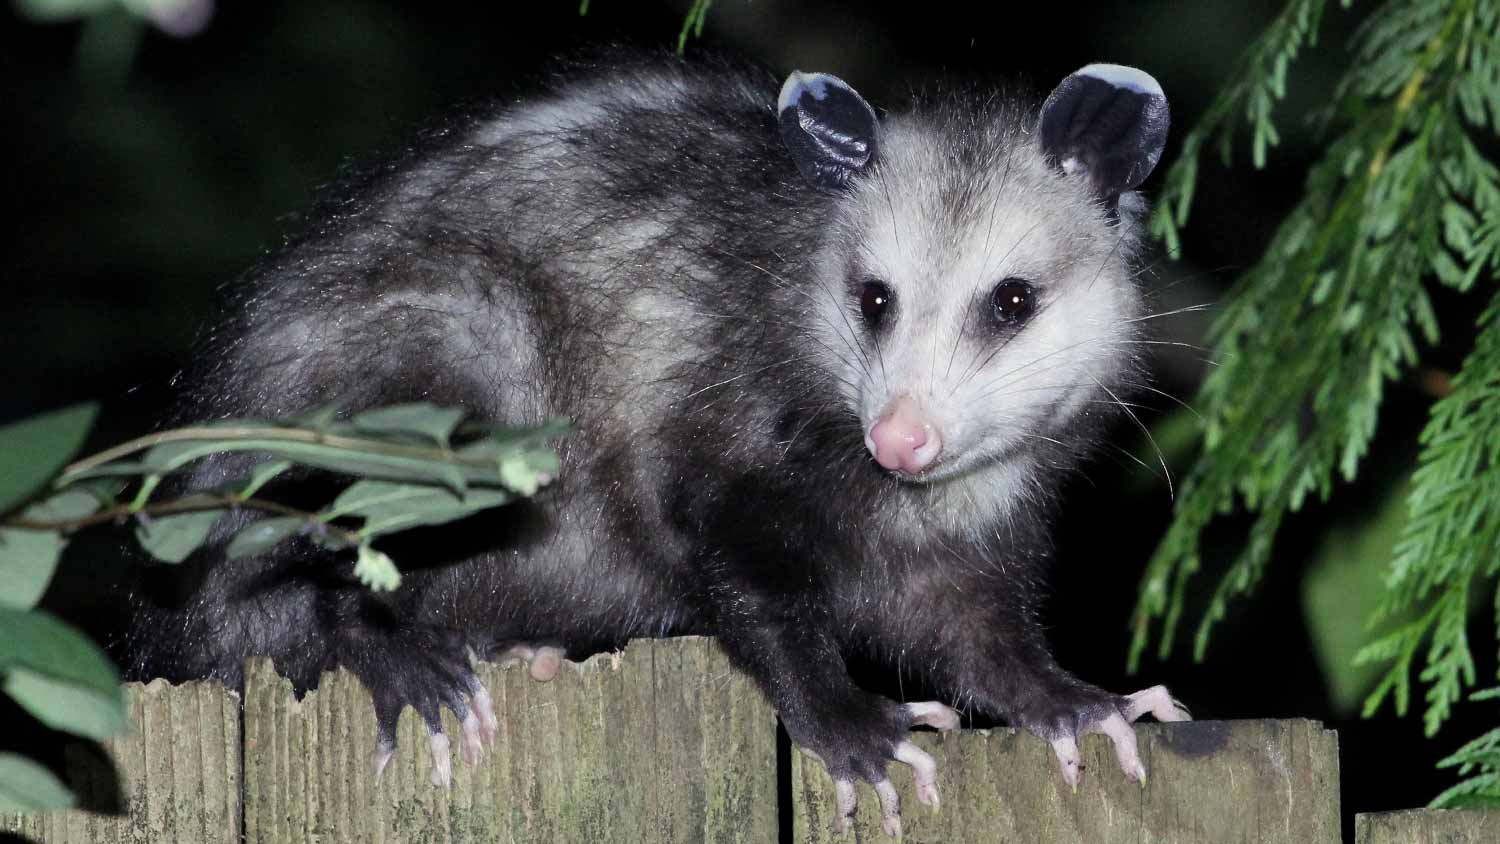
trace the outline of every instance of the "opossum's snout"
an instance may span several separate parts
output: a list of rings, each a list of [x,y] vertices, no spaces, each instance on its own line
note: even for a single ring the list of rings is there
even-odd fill
[[[897,397],[866,433],[865,444],[881,467],[910,476],[919,475],[933,465],[941,453],[943,445],[941,432],[931,418],[908,396]]]

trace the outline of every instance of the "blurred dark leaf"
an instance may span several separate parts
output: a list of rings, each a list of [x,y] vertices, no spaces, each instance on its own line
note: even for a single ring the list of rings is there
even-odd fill
[[[59,779],[46,768],[32,760],[15,753],[0,752],[0,813],[15,813],[41,811],[70,808],[76,803],[76,797]]]
[[[173,564],[180,563],[204,544],[217,521],[227,511],[221,510],[209,510],[150,518],[143,521],[136,527],[136,536],[143,548],[160,561]]]
[[[306,519],[295,516],[285,516],[258,520],[241,529],[230,542],[226,552],[229,559],[238,559],[265,551],[286,539],[298,533],[307,523]]]
[[[80,447],[94,422],[98,409],[96,403],[84,403],[32,417],[0,428],[0,515],[12,510],[56,476]]]
[[[118,674],[101,650],[78,630],[45,612],[0,607],[0,668],[4,691],[46,726],[94,739],[105,740],[123,728],[125,721],[124,700]]]

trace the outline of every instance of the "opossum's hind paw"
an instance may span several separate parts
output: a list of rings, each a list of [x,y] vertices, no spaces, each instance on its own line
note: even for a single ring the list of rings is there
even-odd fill
[[[542,682],[550,681],[557,673],[565,656],[565,650],[559,647],[548,645],[516,644],[501,653],[499,659],[502,664],[511,661],[525,662],[528,666],[529,674],[532,679]]]
[[[878,762],[852,755],[829,768],[835,789],[836,813],[833,830],[840,834],[848,830],[856,808],[856,776],[871,782],[879,801],[883,830],[889,836],[899,836],[902,832],[899,796],[885,771],[886,762],[895,761],[911,766],[918,801],[935,809],[940,805],[935,762],[930,755],[908,740],[899,740],[885,755],[885,759]],[[959,716],[954,710],[938,702],[905,703],[896,707],[897,725],[901,731],[920,725],[931,726],[941,730],[955,729],[959,724]],[[829,761],[813,752],[827,767]]]
[[[1172,698],[1164,686],[1155,686],[1123,697],[1112,696],[1090,688],[1091,696],[1070,712],[1071,717],[1052,717],[1048,723],[1028,723],[1027,728],[1051,742],[1065,780],[1074,791],[1078,790],[1084,769],[1077,745],[1078,738],[1091,733],[1100,733],[1108,736],[1114,747],[1118,763],[1127,778],[1144,786],[1147,772],[1140,758],[1133,722],[1148,712],[1162,722],[1191,720],[1191,716],[1183,705]]]
[[[486,747],[492,744],[499,726],[489,695],[477,678],[472,678],[472,693],[464,700],[457,703],[445,703],[461,721],[458,738],[460,758],[472,767],[482,761]],[[436,786],[446,787],[451,784],[452,769],[449,737],[441,731],[440,721],[434,722],[424,714],[432,757],[431,782]],[[373,761],[374,770],[377,780],[395,753],[395,724],[403,706],[397,706],[394,715],[377,706],[377,719],[379,726],[379,738]],[[413,703],[420,713],[428,704]]]
[[[490,696],[473,671],[468,650],[459,636],[447,631],[414,631],[366,645],[345,660],[371,693],[377,721],[378,743],[373,762],[377,778],[393,756],[396,746],[396,729],[400,714],[408,704],[416,710],[428,728],[432,760],[431,782],[439,786],[448,786],[452,776],[449,738],[442,733],[440,713],[444,707],[452,711],[459,721],[458,750],[465,763],[475,765],[482,759],[486,745],[492,743],[499,727]]]

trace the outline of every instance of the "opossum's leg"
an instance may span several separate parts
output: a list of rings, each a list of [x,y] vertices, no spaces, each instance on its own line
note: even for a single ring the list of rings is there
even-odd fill
[[[956,712],[937,702],[899,704],[855,687],[836,643],[821,624],[823,614],[810,607],[788,607],[773,599],[740,593],[719,613],[718,636],[729,655],[761,683],[795,744],[822,761],[834,782],[838,806],[835,831],[845,831],[856,807],[856,778],[872,784],[880,801],[884,830],[891,835],[901,834],[900,804],[886,771],[889,762],[900,762],[913,768],[919,802],[935,807],[939,804],[935,760],[905,738],[909,729],[920,724],[950,729],[959,725]]]

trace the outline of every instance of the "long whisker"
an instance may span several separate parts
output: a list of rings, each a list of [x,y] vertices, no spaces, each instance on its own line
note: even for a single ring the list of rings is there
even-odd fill
[[[981,388],[981,392],[988,391],[992,388],[1003,384],[1002,379],[1015,375],[1031,367],[1084,345],[1095,344],[1103,347],[1122,346],[1153,346],[1158,345],[1182,347],[1202,352],[1209,352],[1206,348],[1179,341],[1162,341],[1137,338],[1107,338],[1095,336],[1084,338],[1059,348],[993,376],[990,382]]]
[[[763,273],[779,282],[783,288],[801,295],[817,306],[823,303],[810,293],[793,284],[788,280],[766,268],[738,256],[731,256],[743,261],[746,265]],[[849,331],[849,335],[839,334],[845,345],[864,359],[866,372],[868,370],[868,357],[864,350],[848,340],[848,336],[858,336],[848,323],[848,319],[841,308],[834,308],[840,315]],[[836,328],[816,306],[812,312],[837,332]],[[824,293],[828,292],[825,285]]]
[[[1113,399],[1143,433],[1155,451],[1163,471],[1164,477],[1168,486],[1169,499],[1175,500],[1175,491],[1171,475],[1164,454],[1149,430],[1129,407],[1106,385],[1094,378],[1095,383]]]
[[[763,372],[784,365],[810,359],[811,355],[803,355],[782,360],[740,373],[731,377],[703,387],[690,393],[683,397],[684,400],[692,398],[702,393],[728,384],[745,377]]]
[[[1213,307],[1213,303],[1200,303],[1162,312],[1154,313],[1122,321],[1127,324],[1137,323],[1180,314],[1185,313],[1198,312],[1208,310]]]

